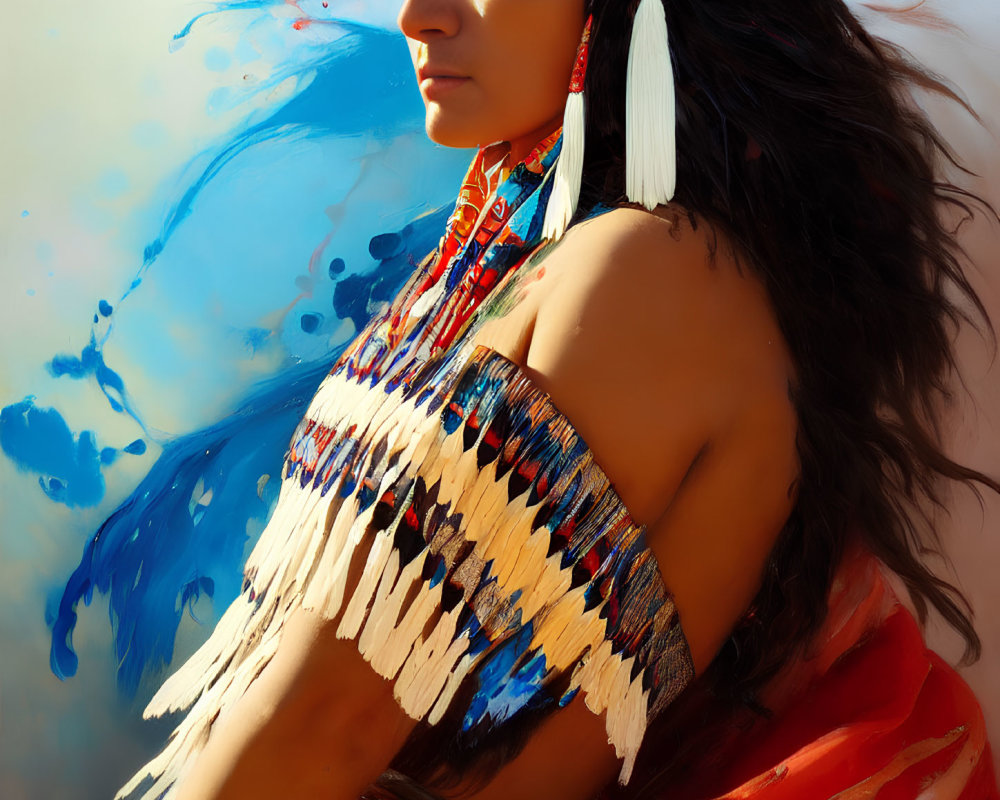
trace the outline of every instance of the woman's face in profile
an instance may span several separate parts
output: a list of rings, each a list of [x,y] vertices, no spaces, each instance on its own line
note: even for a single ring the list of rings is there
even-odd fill
[[[518,161],[536,142],[561,124],[574,60],[584,24],[584,0],[405,0],[396,21],[409,41],[426,110],[426,132],[433,141],[450,147],[478,147],[498,141],[509,141]]]

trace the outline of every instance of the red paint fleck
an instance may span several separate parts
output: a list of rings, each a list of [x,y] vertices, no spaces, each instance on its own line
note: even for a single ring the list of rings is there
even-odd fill
[[[404,516],[406,523],[411,529],[415,529],[418,527],[419,521],[412,504],[406,511]]]
[[[517,470],[519,474],[529,481],[533,481],[540,468],[540,462],[536,459],[523,462],[518,466]]]
[[[502,444],[502,439],[496,431],[494,427],[488,429],[483,441],[490,447],[495,448],[499,448]]]
[[[591,577],[596,573],[600,565],[600,561],[596,546],[592,547],[580,562],[584,568]]]

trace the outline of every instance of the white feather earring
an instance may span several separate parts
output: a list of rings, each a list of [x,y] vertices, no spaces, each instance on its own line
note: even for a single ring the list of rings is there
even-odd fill
[[[578,206],[582,175],[586,124],[584,90],[584,82],[592,19],[592,14],[586,22],[574,65],[563,121],[561,150],[556,163],[553,186],[547,205],[543,228],[543,237],[554,241],[561,238]]]
[[[665,11],[661,0],[641,0],[634,18],[627,69],[626,104],[626,194],[630,201],[640,203],[650,210],[672,198],[676,187],[676,118],[674,81]]]

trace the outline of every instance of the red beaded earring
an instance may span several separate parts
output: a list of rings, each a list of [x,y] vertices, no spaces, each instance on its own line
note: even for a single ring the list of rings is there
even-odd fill
[[[661,0],[640,0],[633,22],[626,76],[626,193],[629,200],[643,205],[650,210],[671,200],[676,190],[676,105],[674,79],[665,9]],[[543,226],[543,236],[556,241],[563,235],[578,205],[584,153],[585,103],[583,88],[588,56],[593,14],[587,18],[577,53],[564,115],[562,142]]]
[[[543,237],[556,240],[562,236],[577,208],[581,183],[584,149],[585,116],[584,83],[589,47],[592,18],[591,14],[586,21],[573,69],[563,121],[561,150],[557,160],[553,186],[547,206],[543,229]]]

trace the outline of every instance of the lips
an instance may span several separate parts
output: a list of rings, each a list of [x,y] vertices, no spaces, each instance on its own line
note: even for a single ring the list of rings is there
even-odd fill
[[[448,67],[431,64],[426,64],[419,67],[417,71],[418,82],[421,82],[428,78],[437,78],[441,77],[456,78],[464,78],[469,77],[456,70]]]

